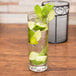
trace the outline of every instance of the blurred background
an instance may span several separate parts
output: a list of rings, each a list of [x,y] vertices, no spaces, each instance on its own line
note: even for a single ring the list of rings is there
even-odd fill
[[[10,25],[10,23],[15,24],[22,24],[27,23],[27,16],[28,12],[35,10],[34,9],[34,5],[37,4],[41,5],[41,3],[42,1],[46,1],[48,0],[0,0],[0,23],[7,24],[5,23],[9,23]],[[76,0],[71,0],[70,10],[69,19],[69,24],[72,25],[76,25]]]

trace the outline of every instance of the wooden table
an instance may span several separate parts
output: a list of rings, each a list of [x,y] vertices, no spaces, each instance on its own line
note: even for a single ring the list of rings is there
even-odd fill
[[[48,56],[49,54],[48,65],[49,67],[47,71],[40,73],[35,73],[31,71],[29,71],[28,66],[28,56],[27,41],[27,29],[25,24],[0,24],[0,76],[76,76],[76,26],[69,26],[69,38],[68,42],[59,44],[49,44],[49,49]]]

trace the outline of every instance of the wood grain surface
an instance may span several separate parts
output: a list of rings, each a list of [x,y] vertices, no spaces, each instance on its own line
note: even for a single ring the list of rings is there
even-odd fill
[[[0,24],[0,76],[76,76],[76,26],[69,26],[69,38],[68,42],[57,44],[49,44],[49,48],[48,55],[49,56],[48,61],[48,70],[44,72],[40,73],[35,73],[29,70],[28,67],[28,55],[27,40],[27,25],[25,24]]]

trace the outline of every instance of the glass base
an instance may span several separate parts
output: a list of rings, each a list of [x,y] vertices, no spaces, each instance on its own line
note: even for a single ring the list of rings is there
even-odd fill
[[[29,69],[34,72],[41,72],[46,71],[48,67],[46,66],[48,65],[43,65],[37,66],[33,65],[29,65]]]

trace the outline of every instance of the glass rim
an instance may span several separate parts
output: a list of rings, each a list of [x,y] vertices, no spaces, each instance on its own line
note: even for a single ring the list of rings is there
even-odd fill
[[[30,11],[30,13],[29,11],[27,15],[31,15],[35,14],[35,11]]]
[[[67,3],[62,5],[60,5],[62,4],[53,6],[56,7],[61,7],[68,6],[69,8],[70,2],[68,1],[62,1],[64,0],[60,1],[61,0],[57,1],[44,1],[42,2],[42,6],[43,6],[48,3],[52,3],[50,2],[54,3],[59,2]]]
[[[27,19],[29,19],[31,17],[37,16],[36,15],[34,11],[31,11],[27,13]]]

